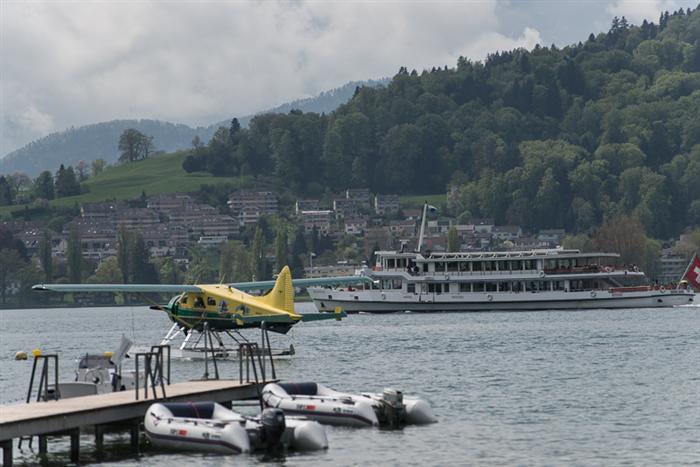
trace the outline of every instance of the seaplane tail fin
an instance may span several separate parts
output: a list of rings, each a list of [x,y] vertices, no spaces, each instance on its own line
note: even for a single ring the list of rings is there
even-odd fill
[[[272,290],[264,296],[258,299],[269,305],[283,310],[294,315],[294,289],[292,283],[292,279],[291,272],[288,266],[285,266],[279,274]]]

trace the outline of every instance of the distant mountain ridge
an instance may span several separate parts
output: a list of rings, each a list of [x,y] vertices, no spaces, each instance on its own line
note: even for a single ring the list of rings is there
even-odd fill
[[[23,172],[34,178],[43,170],[56,171],[61,164],[75,165],[82,160],[89,161],[103,159],[109,163],[117,162],[119,156],[117,145],[121,133],[128,128],[134,128],[153,138],[154,145],[157,150],[169,152],[189,147],[193,138],[197,136],[204,141],[208,141],[219,126],[228,126],[231,120],[225,120],[206,127],[193,128],[187,125],[149,119],[120,119],[77,127],[54,133],[29,143],[23,147],[11,152],[0,160],[0,174],[10,174],[16,172]],[[354,81],[337,88],[323,92],[314,97],[296,100],[259,113],[287,113],[295,108],[304,112],[329,112],[351,99],[357,86],[366,86],[375,87],[388,84],[389,78],[377,80]],[[239,117],[240,124],[245,128],[255,115]]]

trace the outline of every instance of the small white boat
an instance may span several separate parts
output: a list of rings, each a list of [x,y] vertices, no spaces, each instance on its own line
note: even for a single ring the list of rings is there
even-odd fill
[[[325,424],[362,427],[367,426],[401,427],[406,424],[429,424],[437,421],[429,404],[424,400],[413,397],[405,397],[402,392],[389,388],[379,394],[363,393],[358,395],[340,392],[312,382],[305,383],[270,383],[263,388],[262,397],[266,406],[281,409],[288,414],[301,415]]]
[[[122,364],[132,345],[129,339],[123,337],[119,347],[115,352],[106,352],[101,354],[85,353],[77,361],[77,367],[74,381],[58,383],[59,396],[61,399],[129,390],[135,389],[136,373],[132,370],[126,371],[122,370]],[[44,398],[50,399],[55,397],[55,388],[51,384]],[[142,379],[143,379],[143,372],[139,372]]]
[[[280,409],[265,409],[259,417],[253,418],[244,416],[213,402],[193,402],[191,403],[157,403],[150,406],[145,415],[144,422],[146,434],[154,445],[174,449],[194,450],[227,454],[248,452],[258,449],[264,449],[271,451],[287,448],[301,451],[326,449],[328,445],[325,429],[317,422],[296,417],[286,417]]]

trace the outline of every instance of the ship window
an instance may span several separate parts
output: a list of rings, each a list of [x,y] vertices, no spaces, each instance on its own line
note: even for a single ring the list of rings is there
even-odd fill
[[[428,272],[428,263],[424,263],[423,266],[423,272]]]
[[[466,283],[461,283],[459,284],[460,292],[470,292],[470,284]]]
[[[497,291],[497,287],[496,283],[486,283],[486,291],[490,292],[494,292]]]
[[[415,284],[413,283],[409,283],[411,284],[407,284],[407,292],[410,293],[415,293]]]
[[[388,259],[387,262],[387,268],[389,268],[390,269],[395,267],[395,260],[393,259]]]
[[[485,272],[486,271],[490,271],[494,269],[494,265],[493,262],[489,261],[485,261],[483,264]]]
[[[473,271],[482,271],[483,269],[483,263],[479,261],[473,263]]]
[[[394,279],[392,282],[392,288],[395,289],[401,289],[402,287],[402,281],[399,279]]]
[[[467,262],[459,262],[459,271],[469,271],[469,263]]]
[[[435,265],[435,271],[438,272],[444,272],[445,270],[445,264],[441,262],[436,262]]]
[[[474,287],[473,288],[474,292],[483,292],[485,288],[485,284],[480,282],[476,282],[478,283],[474,283]]]
[[[522,270],[522,261],[518,260],[516,260],[512,262],[512,270]]]
[[[447,263],[447,270],[450,272],[454,272],[458,270],[458,263],[453,261]]]
[[[503,271],[507,271],[509,270],[507,261],[500,261],[499,260],[498,265],[499,270]]]

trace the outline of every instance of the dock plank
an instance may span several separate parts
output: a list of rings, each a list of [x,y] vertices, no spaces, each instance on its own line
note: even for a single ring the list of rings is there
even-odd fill
[[[152,396],[146,399],[141,391],[138,400],[136,400],[134,391],[119,392],[63,399],[56,401],[38,402],[0,406],[0,441],[27,436],[59,432],[86,426],[117,422],[145,416],[146,409],[156,400]],[[240,383],[236,380],[206,380],[177,383],[166,386],[166,399],[156,399],[162,401],[210,401],[223,402],[256,397],[257,391],[254,383]]]

